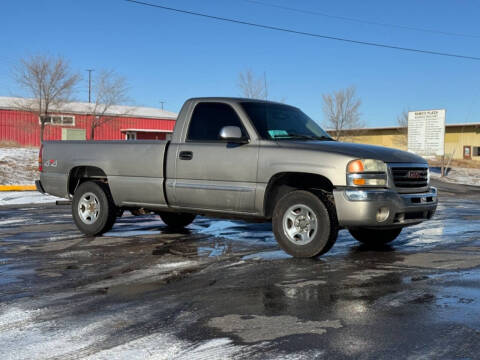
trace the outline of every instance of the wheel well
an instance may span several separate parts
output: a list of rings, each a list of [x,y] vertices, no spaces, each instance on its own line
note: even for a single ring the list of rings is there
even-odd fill
[[[91,166],[78,166],[70,170],[68,182],[68,194],[73,195],[75,191],[81,183],[90,180],[94,180],[101,181],[108,184],[107,176],[103,170],[97,167]]]
[[[325,192],[329,194],[333,194],[333,185],[329,179],[321,175],[306,173],[286,172],[277,174],[270,179],[266,189],[264,201],[264,209],[265,217],[271,218],[277,200],[289,192],[295,189],[300,190],[313,190]]]

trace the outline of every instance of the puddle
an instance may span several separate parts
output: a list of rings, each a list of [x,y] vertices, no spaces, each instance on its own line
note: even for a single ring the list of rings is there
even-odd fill
[[[230,245],[216,243],[213,247],[205,246],[201,246],[197,248],[197,254],[200,256],[217,257],[226,255],[230,253],[232,253],[232,249]]]
[[[286,259],[291,258],[293,257],[289,255],[282,250],[275,250],[271,251],[265,251],[252,254],[248,255],[242,257],[242,260],[269,260]]]
[[[217,317],[209,320],[208,326],[215,328],[223,332],[236,335],[243,341],[248,343],[251,342],[268,341],[283,337],[299,334],[307,334],[322,335],[327,333],[327,329],[338,329],[343,327],[339,320],[311,321],[304,321],[292,316],[277,316],[239,315],[233,314],[222,317]]]
[[[21,276],[31,275],[35,273],[35,271],[33,268],[29,268],[19,267],[18,264],[10,264],[1,265],[0,270],[0,285],[4,285],[24,281]]]
[[[129,230],[123,231],[115,229],[115,231],[111,231],[104,234],[104,236],[113,237],[129,237],[147,235],[159,235],[162,233],[161,230],[156,230],[158,231],[152,230]]]
[[[212,219],[204,219],[207,220],[211,220],[206,224],[192,224],[191,228],[197,232],[208,234],[215,237],[219,237],[237,241],[249,241],[247,242],[258,241],[276,243],[276,241],[271,230],[271,223],[250,223],[239,221],[218,220]]]
[[[446,319],[456,321],[464,324],[468,324],[473,326],[477,326],[478,312],[480,305],[480,270],[474,270],[467,272],[446,272],[442,274],[436,274],[431,277],[436,280],[432,285],[436,290],[436,295],[435,304],[437,307],[437,314],[434,318],[434,321],[441,322]]]

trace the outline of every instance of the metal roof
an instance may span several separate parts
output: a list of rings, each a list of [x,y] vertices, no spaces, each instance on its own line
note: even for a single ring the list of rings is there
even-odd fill
[[[143,107],[120,105],[112,105],[105,115],[109,116],[130,117],[161,119],[167,119],[176,120],[177,116],[176,113],[156,108],[148,107]],[[52,106],[52,111],[57,112],[73,114],[91,114],[95,104],[84,102],[71,102],[63,104],[61,107]],[[0,97],[0,109],[17,110],[21,110],[30,107],[35,100],[15,97]]]

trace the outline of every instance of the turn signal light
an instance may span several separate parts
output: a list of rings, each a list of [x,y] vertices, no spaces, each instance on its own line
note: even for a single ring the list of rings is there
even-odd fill
[[[353,184],[359,186],[365,185],[366,183],[365,179],[360,178],[356,178],[352,180]]]

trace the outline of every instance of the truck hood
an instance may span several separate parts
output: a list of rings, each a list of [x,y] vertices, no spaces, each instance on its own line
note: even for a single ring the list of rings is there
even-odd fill
[[[369,145],[354,143],[350,143],[334,141],[296,141],[283,140],[281,141],[277,141],[277,145],[281,147],[286,147],[309,150],[340,154],[353,157],[351,158],[364,158],[380,160],[389,163],[427,163],[426,160],[419,156],[409,152],[386,147]]]

